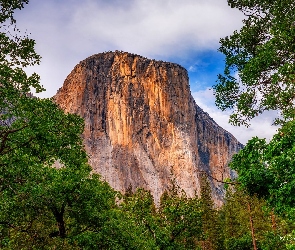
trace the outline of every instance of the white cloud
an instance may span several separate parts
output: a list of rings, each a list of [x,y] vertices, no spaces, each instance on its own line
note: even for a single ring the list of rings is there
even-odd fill
[[[16,14],[21,30],[28,30],[37,43],[37,50],[43,57],[41,65],[32,69],[41,75],[41,81],[48,91],[40,96],[47,97],[54,95],[57,89],[62,86],[64,80],[78,62],[91,55],[110,50],[121,50],[142,55],[151,58],[166,60],[170,58],[178,58],[181,65],[181,60],[189,58],[198,52],[209,50],[217,50],[219,38],[230,34],[241,26],[242,15],[238,10],[229,8],[226,0],[186,0],[182,1],[176,0],[127,0],[123,1],[117,0],[71,0],[67,1],[47,0],[30,0],[30,4]],[[202,108],[221,126],[232,133],[239,140],[244,143],[253,136],[265,137],[269,140],[276,130],[272,125],[273,113],[264,114],[254,119],[251,128],[235,127],[228,124],[229,112],[222,112],[214,106],[214,97],[211,90],[207,89],[193,93],[196,103]],[[187,69],[194,73],[202,60],[194,57],[195,64]]]
[[[246,144],[247,141],[253,137],[256,136],[270,140],[275,133],[278,127],[272,125],[273,120],[276,115],[276,111],[270,112],[266,112],[259,116],[254,118],[251,122],[251,127],[247,128],[243,126],[239,127],[230,125],[228,122],[230,113],[232,112],[228,111],[223,112],[216,107],[214,103],[214,97],[212,89],[207,88],[206,90],[197,91],[192,93],[193,96],[197,104],[215,120],[220,126],[234,135],[241,143]]]
[[[126,6],[108,5],[102,6],[94,1],[86,1],[84,5],[79,4],[73,9],[74,13],[71,17],[71,27],[75,27],[80,36],[85,37],[99,41],[103,41],[108,44],[111,43],[120,49],[146,55],[158,55],[182,52],[188,49],[215,49],[220,37],[230,33],[240,26],[241,15],[237,10],[233,10],[228,7],[226,1],[214,0],[188,0],[184,1],[174,0],[167,1],[145,0],[132,0],[130,5]]]
[[[28,29],[37,43],[37,49],[43,58],[41,65],[36,70],[41,76],[42,82],[48,91],[41,96],[52,96],[62,84],[65,78],[77,63],[90,55],[110,50],[121,50],[142,55],[147,57],[168,60],[172,58],[190,57],[192,51],[214,50],[218,48],[219,38],[230,34],[241,26],[242,15],[238,10],[229,8],[226,0],[187,0],[183,1],[175,0],[160,1],[156,0],[127,0],[123,1],[113,0],[108,1],[102,0],[86,0],[82,1],[74,0],[64,1],[42,0],[31,0],[28,6],[16,14],[21,30]]]
[[[196,70],[196,69],[195,65],[191,65],[188,69],[189,72],[195,72]]]

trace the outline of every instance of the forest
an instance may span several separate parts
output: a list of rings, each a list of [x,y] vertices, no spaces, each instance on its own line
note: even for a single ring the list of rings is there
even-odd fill
[[[0,189],[0,249],[164,249],[256,250],[295,249],[295,123],[294,118],[295,62],[295,2],[290,0],[228,0],[229,7],[240,9],[245,15],[242,29],[220,40],[220,51],[226,58],[224,73],[219,75],[217,84],[213,86],[217,105],[221,110],[233,109],[230,122],[236,125],[249,125],[252,118],[268,110],[278,110],[278,116],[274,122],[282,126],[270,141],[253,137],[238,154],[234,155],[230,167],[238,172],[238,178],[221,180],[224,184],[225,199],[222,207],[214,206],[207,174],[200,176],[200,194],[190,198],[172,181],[170,187],[162,196],[159,204],[155,204],[149,191],[140,188],[133,192],[131,187],[125,194],[115,191],[96,174],[91,171],[81,138],[84,127],[84,120],[76,115],[65,113],[50,99],[36,98],[29,94],[33,89],[36,93],[44,91],[38,74],[27,75],[25,68],[40,64],[41,57],[35,52],[35,41],[18,29],[14,14],[15,10],[23,9],[30,0],[0,0]]]

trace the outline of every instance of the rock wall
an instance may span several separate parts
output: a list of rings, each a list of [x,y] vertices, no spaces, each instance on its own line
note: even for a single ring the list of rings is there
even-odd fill
[[[91,56],[78,64],[66,79],[63,86],[54,97],[56,102],[67,112],[76,113],[85,119],[85,129],[83,137],[90,164],[95,172],[99,173],[112,187],[123,192],[131,185],[133,189],[143,187],[150,190],[158,202],[163,191],[170,185],[172,177],[177,183],[190,197],[199,191],[199,180],[200,172],[205,171],[212,176],[211,184],[216,205],[220,205],[222,201],[222,185],[213,178],[221,180],[232,175],[227,165],[233,153],[237,152],[242,146],[232,135],[218,126],[210,116],[199,108],[191,95],[187,71],[179,65],[165,62],[152,60],[133,54],[115,51],[103,53]]]

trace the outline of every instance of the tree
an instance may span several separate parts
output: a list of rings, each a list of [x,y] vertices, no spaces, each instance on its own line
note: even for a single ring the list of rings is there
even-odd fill
[[[295,198],[294,194],[295,180],[295,171],[294,166],[295,162],[295,121],[289,121],[282,126],[282,127],[268,144],[265,139],[252,138],[247,144],[244,149],[234,156],[230,167],[238,171],[239,176],[238,180],[245,189],[251,194],[256,194],[266,199],[272,207],[276,208],[276,211],[282,214],[286,212],[292,214],[295,208]]]
[[[293,0],[281,0],[277,1],[257,0],[228,0],[229,7],[237,8],[244,13],[246,18],[243,21],[243,26],[240,31],[236,31],[231,35],[220,40],[221,46],[218,50],[225,55],[225,67],[224,74],[218,76],[218,83],[213,87],[216,100],[216,104],[221,110],[230,109],[235,109],[230,117],[230,122],[235,125],[249,125],[249,120],[267,110],[277,110],[281,112],[282,117],[278,116],[277,122],[295,118],[295,72],[295,4]]]
[[[153,198],[149,191],[142,189],[137,189],[133,195],[129,193],[124,197],[124,201],[121,206],[131,220],[135,221],[137,225],[142,231],[141,235],[145,237],[147,244],[144,246],[148,249],[198,249],[199,241],[202,237],[202,212],[198,197],[188,198],[184,192],[179,189],[174,180],[173,181],[171,187],[162,195],[160,203],[157,209],[154,203]]]
[[[232,162],[230,163],[230,167],[238,171],[238,181],[242,187],[252,196],[256,195],[266,200],[270,208],[270,213],[272,221],[272,230],[266,231],[262,243],[265,249],[293,249],[295,245],[294,242],[294,217],[295,201],[294,190],[295,172],[294,165],[295,139],[294,135],[295,131],[295,120],[285,123],[268,144],[265,139],[260,139],[256,137],[252,138],[242,150],[238,154],[234,155]],[[284,220],[279,224],[277,215],[280,215]]]
[[[228,109],[234,109],[229,121],[235,125],[248,125],[252,118],[268,110],[278,110],[278,115],[274,122],[283,126],[268,144],[265,139],[253,138],[248,142],[244,149],[234,156],[230,167],[238,171],[238,182],[251,196],[256,195],[260,198],[264,198],[277,214],[290,216],[293,220],[294,203],[294,151],[295,103],[295,83],[295,2],[290,0],[271,1],[263,0],[228,0],[228,4],[233,8],[237,8],[244,13],[243,27],[231,35],[220,40],[221,46],[218,50],[225,55],[225,67],[224,74],[218,76],[218,83],[213,87],[217,106],[223,110]]]
[[[16,21],[13,16],[15,9],[22,9],[28,2],[28,0],[21,1],[19,0],[9,1],[1,0],[0,3],[0,83],[0,151],[2,155],[10,150],[9,142],[10,138],[13,134],[22,132],[28,126],[25,114],[28,110],[33,110],[37,102],[32,103],[32,97],[28,94],[33,87],[36,92],[44,91],[43,87],[39,84],[39,76],[35,73],[28,77],[24,69],[25,67],[39,64],[40,60],[40,56],[36,53],[34,48],[35,44],[34,40],[28,38],[28,36],[22,36],[15,25]]]
[[[39,76],[35,74],[28,76],[23,69],[28,66],[32,66],[40,62],[40,56],[34,51],[35,41],[21,34],[15,25],[16,21],[13,16],[16,9],[22,9],[29,0],[0,0],[0,164],[0,249],[80,249],[93,249],[93,245],[99,246],[106,238],[113,238],[105,234],[107,226],[112,217],[113,211],[117,206],[115,202],[116,194],[107,183],[101,181],[98,175],[92,174],[83,145],[81,135],[84,128],[84,121],[78,116],[71,114],[65,114],[52,100],[35,98],[29,93],[32,88],[37,92],[44,90],[39,81]]]
[[[226,250],[231,250],[238,249],[236,250],[249,249],[253,249],[251,234],[249,228],[249,214],[247,208],[248,199],[246,197],[244,193],[239,191],[240,190],[234,191],[233,189],[229,188],[226,193],[225,202],[224,206],[222,207],[220,212],[223,229],[222,231],[224,235],[224,246]]]
[[[266,205],[264,201],[259,199],[255,196],[250,196],[246,193],[239,189],[235,190],[228,189],[226,196],[225,204],[222,208],[223,220],[223,232],[225,236],[225,240],[224,244],[226,249],[260,249],[260,247],[258,248],[259,243],[263,240],[263,235],[265,231],[271,230],[271,220],[268,212],[264,211],[262,206]]]
[[[209,182],[208,177],[204,172],[200,177],[200,203],[202,211],[202,240],[200,245],[202,250],[212,250],[219,249],[219,245],[221,241],[220,227],[218,219],[218,215],[217,210],[214,206],[214,203],[212,197],[212,190]]]
[[[161,249],[159,242],[166,240],[162,237],[166,233],[162,231],[159,225],[159,219],[153,197],[149,191],[139,188],[133,193],[132,191],[132,187],[130,186],[124,196],[123,201],[121,205],[122,209],[130,220],[133,221],[136,225],[143,232],[139,235],[142,235],[147,243],[145,247],[148,249]]]
[[[189,198],[182,189],[181,190],[173,178],[170,188],[162,194],[159,210],[158,212],[159,216],[159,225],[161,230],[161,234],[159,234],[158,241],[161,249],[198,249],[199,242],[202,238],[202,218],[203,212],[201,206],[200,201],[197,196]]]
[[[224,236],[224,246],[226,250],[239,250],[254,249],[254,242],[255,240],[256,249],[270,250],[274,249],[283,250],[288,249],[287,245],[292,243],[292,232],[294,229],[294,221],[289,219],[285,219],[273,213],[273,209],[269,207],[265,200],[259,198],[255,195],[250,195],[239,187],[236,186],[236,189],[230,188],[227,191],[224,205],[219,212],[222,226],[222,232]]]

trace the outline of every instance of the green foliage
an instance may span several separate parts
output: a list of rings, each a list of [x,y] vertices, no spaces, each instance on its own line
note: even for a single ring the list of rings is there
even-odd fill
[[[238,191],[234,192],[232,190],[228,190],[226,196],[225,203],[221,210],[223,225],[223,232],[225,236],[226,242],[225,240],[226,249],[231,249],[231,244],[236,244],[241,245],[241,242],[245,242],[248,238],[249,234],[251,239],[251,235],[249,229],[249,217],[247,209],[246,199],[244,194]],[[252,247],[252,239],[250,241]]]
[[[84,127],[83,120],[76,115],[66,114],[50,100],[34,98],[27,93],[32,89],[38,92],[43,90],[37,74],[28,77],[23,68],[40,63],[40,56],[34,51],[35,41],[23,35],[15,28],[14,10],[23,8],[28,0],[0,0],[0,149],[0,249],[174,249],[252,249],[251,232],[249,226],[249,217],[253,223],[258,243],[259,249],[294,249],[294,183],[293,172],[295,122],[287,122],[269,144],[257,138],[252,139],[240,153],[235,156],[231,166],[240,173],[238,182],[252,194],[251,198],[239,190],[233,192],[229,187],[225,205],[220,210],[216,209],[212,200],[209,182],[205,177],[201,178],[201,197],[188,197],[173,181],[171,187],[165,192],[156,207],[153,198],[149,191],[138,188],[134,194],[131,189],[122,197],[97,175],[92,173],[83,147],[81,135]],[[254,194],[264,198],[279,212],[288,211],[288,217],[280,218],[272,213],[272,209]],[[251,4],[251,8],[258,8],[257,1],[230,1],[233,7],[239,7],[244,11],[244,3]],[[245,58],[241,57],[239,62],[243,71],[240,77],[252,84],[247,75],[252,66],[242,65]],[[228,66],[233,65],[238,58],[238,54],[228,58]],[[261,13],[277,4],[263,1],[267,9],[261,9]],[[260,57],[265,52],[256,50],[254,45],[252,64],[257,51]],[[241,95],[245,103],[249,103],[251,92],[247,95]],[[244,36],[242,46],[250,37],[250,32]],[[287,71],[280,70],[280,74],[285,75],[288,81]],[[228,106],[233,101],[228,98]],[[261,67],[258,60],[256,67]]]
[[[288,246],[286,245],[290,244],[290,241],[288,240],[277,232],[273,231],[268,231],[262,236],[264,236],[262,241],[261,239],[261,249],[266,250],[274,250],[272,249],[280,250],[284,250],[288,249]]]
[[[292,215],[295,205],[294,189],[295,185],[295,170],[294,165],[295,156],[294,152],[295,144],[295,121],[289,121],[282,127],[269,143],[262,139],[255,137],[248,142],[244,149],[234,156],[231,165],[230,163],[231,168],[237,170],[239,175],[238,180],[244,188],[250,192],[250,194],[256,194],[264,198],[280,213],[288,212]]]
[[[250,233],[244,235],[239,238],[230,238],[226,239],[225,246],[226,249],[229,250],[251,250],[253,249],[252,240]]]
[[[8,20],[12,23],[16,22],[13,16],[15,10],[18,9],[22,9],[24,6],[24,4],[28,4],[29,0],[1,0],[0,3],[0,22],[1,24]]]
[[[216,98],[216,104],[221,110],[230,109],[235,109],[230,118],[230,122],[235,125],[249,125],[249,120],[267,110],[280,110],[285,119],[294,118],[295,64],[294,62],[295,54],[295,4],[293,0],[270,1],[260,0],[228,0],[228,4],[233,8],[237,8],[244,13],[243,27],[239,31],[235,31],[231,36],[220,39],[221,46],[218,50],[226,56],[224,74],[218,76],[218,83],[214,86],[214,90]]]
[[[224,206],[219,211],[222,227],[221,231],[223,235],[223,245],[225,250],[236,249],[253,249],[253,243],[252,243],[250,219],[252,219],[252,224],[258,249],[267,250],[286,250],[288,245],[292,245],[292,233],[294,226],[294,221],[284,218],[284,219],[273,213],[273,209],[268,206],[267,202],[254,195],[251,196],[241,189],[233,190],[232,189],[227,192]],[[250,212],[248,204],[250,204]]]
[[[165,249],[194,249],[198,246],[198,242],[202,237],[202,215],[203,213],[199,199],[196,197],[192,198],[188,198],[184,192],[179,189],[174,180],[170,189],[162,195],[159,211],[161,231],[165,232],[163,239],[165,239],[164,246],[161,245],[162,249],[165,246],[164,250]]]
[[[268,144],[265,139],[253,138],[248,142],[244,149],[234,156],[230,166],[238,172],[239,189],[247,191],[253,198],[247,202],[253,208],[257,208],[259,203],[253,204],[255,197],[264,198],[267,203],[264,207],[274,207],[267,212],[276,218],[274,212],[285,217],[279,221],[277,226],[272,224],[272,228],[265,222],[263,227],[258,227],[255,218],[257,211],[251,211],[258,241],[260,249],[283,249],[292,248],[292,228],[294,224],[294,175],[294,129],[295,125],[294,120],[295,108],[294,104],[295,76],[295,47],[294,43],[295,35],[295,2],[290,0],[275,1],[255,0],[227,0],[230,7],[237,8],[244,13],[243,27],[239,31],[235,31],[232,35],[221,39],[219,51],[226,56],[224,75],[218,75],[218,83],[213,87],[216,99],[216,105],[223,110],[228,109],[234,109],[229,121],[235,125],[248,125],[251,119],[267,110],[278,110],[278,116],[274,122],[283,124],[282,127]],[[234,202],[228,200],[223,210],[228,212],[222,215],[231,221],[230,225],[234,227],[240,234],[233,237],[228,235],[225,236],[228,242],[238,249],[240,243],[247,240],[246,231],[236,226],[235,220],[242,220],[236,214],[244,212],[237,196]],[[228,229],[224,230],[228,234]]]
[[[175,182],[173,182],[170,189],[163,194],[158,208],[156,208],[150,192],[142,189],[137,189],[134,194],[125,196],[122,206],[124,210],[137,224],[145,233],[145,237],[150,242],[146,249],[197,249],[199,240],[202,238],[202,212],[199,199],[197,197],[193,198],[188,198],[183,191],[180,191]]]
[[[142,233],[137,235],[141,235],[146,242],[147,243],[145,247],[148,249],[159,249],[157,245],[163,241],[162,235],[165,234],[161,230],[158,224],[159,220],[158,216],[154,202],[153,196],[151,195],[149,191],[140,188],[134,193],[128,193],[124,197],[124,199],[121,205],[122,209],[126,214],[128,219],[133,222]]]
[[[219,249],[222,241],[222,234],[220,234],[221,226],[219,222],[219,218],[218,212],[215,207],[211,194],[211,187],[208,178],[204,174],[200,176],[200,204],[202,212],[202,218],[201,216],[202,226],[202,236],[201,240],[198,244],[203,248],[201,249],[206,249],[210,250]]]

